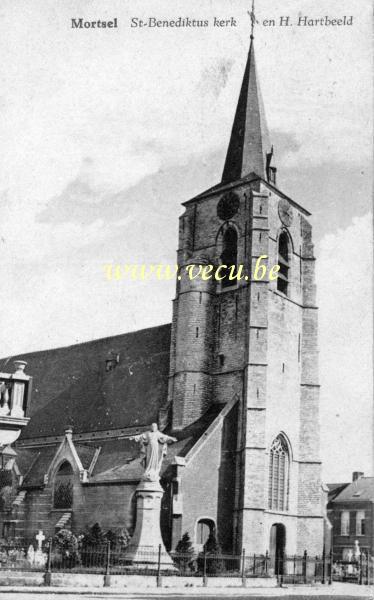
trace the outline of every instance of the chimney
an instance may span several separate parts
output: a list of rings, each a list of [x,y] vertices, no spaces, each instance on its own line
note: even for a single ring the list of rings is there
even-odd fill
[[[364,476],[364,472],[360,472],[356,471],[352,473],[352,481],[354,482],[358,480],[359,479]]]

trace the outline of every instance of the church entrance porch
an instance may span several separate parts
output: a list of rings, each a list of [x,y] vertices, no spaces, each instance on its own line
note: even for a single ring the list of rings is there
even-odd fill
[[[286,541],[286,529],[284,525],[280,523],[276,523],[271,526],[270,535],[269,549],[270,561],[271,567],[275,575],[284,575],[284,561]]]

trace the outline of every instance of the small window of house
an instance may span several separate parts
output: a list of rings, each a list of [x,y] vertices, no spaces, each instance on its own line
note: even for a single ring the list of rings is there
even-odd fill
[[[365,511],[358,511],[356,514],[356,535],[360,536],[361,535],[365,535]]]
[[[340,530],[341,535],[349,535],[350,520],[350,516],[349,511],[343,511],[341,514],[341,532]]]

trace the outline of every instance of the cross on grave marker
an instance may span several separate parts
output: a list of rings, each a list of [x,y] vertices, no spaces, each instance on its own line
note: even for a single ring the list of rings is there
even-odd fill
[[[42,530],[39,530],[38,534],[35,537],[38,543],[38,547],[37,550],[40,551],[42,550],[42,543],[45,539],[45,537]]]

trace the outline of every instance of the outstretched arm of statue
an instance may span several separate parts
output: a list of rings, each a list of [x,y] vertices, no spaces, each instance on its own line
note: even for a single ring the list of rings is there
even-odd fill
[[[177,438],[169,436],[165,434],[161,434],[159,438],[159,441],[164,444],[169,443],[176,442],[178,441]]]
[[[149,443],[148,442],[148,437],[145,435],[147,434],[137,434],[139,435],[131,436],[128,439],[132,441],[139,442],[140,442],[143,444]]]

